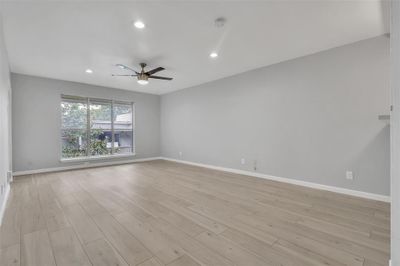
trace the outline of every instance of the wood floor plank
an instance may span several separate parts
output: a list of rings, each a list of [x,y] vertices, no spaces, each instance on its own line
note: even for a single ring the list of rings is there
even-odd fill
[[[79,204],[71,204],[63,207],[64,212],[70,222],[76,233],[81,242],[85,244],[91,241],[103,238],[103,235],[100,231],[97,226],[87,213],[85,212]]]
[[[168,222],[177,226],[182,230],[191,236],[197,235],[205,231],[205,228],[199,225],[174,211],[171,210],[157,203],[139,199],[135,199],[135,203],[150,213],[155,217],[161,217]]]
[[[153,255],[133,236],[109,214],[102,214],[94,216],[94,220],[99,227],[105,235],[107,239],[116,249],[128,264],[132,265],[136,265],[146,260],[151,258]]]
[[[390,235],[388,232],[384,232],[376,230],[371,230],[370,233],[370,238],[373,240],[385,243],[386,245],[390,245],[390,240],[391,242]]]
[[[378,250],[384,252],[390,249],[389,243],[385,243],[372,239],[368,236],[361,235],[351,230],[347,230],[339,225],[332,223],[328,223],[305,218],[297,222],[297,223],[305,226],[312,229],[317,230],[341,237],[341,238],[346,239],[350,241],[356,241],[362,243],[367,246]]]
[[[129,199],[133,204],[136,208],[139,207],[143,210],[148,213],[153,217],[161,217],[171,223],[176,225],[188,234],[194,236],[206,230],[205,228],[196,223],[182,215],[181,215],[173,210],[167,208],[156,202],[144,199],[144,198],[135,194],[130,194]],[[114,187],[115,191],[115,196],[118,197],[117,195],[121,193],[121,190],[115,189]],[[132,209],[131,205],[125,207],[128,211],[132,212],[131,209]],[[136,216],[135,212],[132,214]]]
[[[87,182],[81,182],[86,190],[96,201],[98,203],[109,212],[112,213],[118,213],[123,212],[125,211],[123,207],[117,203],[115,201],[110,195],[110,194],[100,190],[96,187],[91,187],[89,183],[88,185]]]
[[[43,215],[46,219],[56,215],[60,213],[62,213],[62,208],[59,202],[57,201],[53,201],[55,202],[40,204],[41,205],[42,213]]]
[[[386,229],[390,229],[390,220],[387,220],[383,219],[363,213],[351,211],[352,210],[348,210],[338,207],[325,205],[317,202],[315,202],[312,207],[312,209],[321,212],[333,213],[337,216],[352,220],[358,222],[360,222],[372,225],[378,227]]]
[[[66,228],[58,231],[52,232],[50,233],[50,237],[57,266],[92,266],[80,243],[72,228]]]
[[[385,266],[387,265],[380,264],[376,262],[368,260],[365,260],[363,266]]]
[[[68,220],[64,214],[64,213],[61,212],[50,217],[46,218],[46,222],[47,228],[49,232],[57,231],[62,229],[67,228],[71,226]]]
[[[225,210],[213,210],[200,206],[195,205],[188,208],[201,214],[217,221],[224,224],[228,225],[232,228],[236,229],[236,230],[245,232],[255,238],[272,245],[274,243],[279,239],[269,232],[261,230],[258,228],[240,221],[241,220],[233,219],[233,215],[228,214],[223,212]]]
[[[221,255],[210,248],[191,237],[184,232],[173,226],[167,222],[161,219],[152,219],[150,222],[152,226],[164,234],[171,242],[177,245],[182,247],[188,254],[205,265],[217,265],[222,266],[227,265],[231,265],[234,263],[232,261]]]
[[[58,173],[59,177],[56,182],[52,182],[51,185],[52,190],[55,192],[57,196],[61,197],[70,195],[78,190],[77,189],[77,188],[68,183],[63,181],[62,178],[65,174],[66,176],[66,172],[62,172]]]
[[[205,232],[195,237],[206,246],[211,248],[219,253],[223,256],[230,259],[239,265],[244,265],[263,266],[274,265],[268,261],[263,260],[258,255],[252,254],[241,248],[237,245],[213,233],[209,232]]]
[[[130,213],[134,216],[142,221],[144,221],[148,220],[152,216],[150,213],[134,203],[134,201],[130,200],[129,197],[124,196],[124,194],[122,191],[113,189],[112,191],[108,191],[108,193],[112,194],[114,202],[115,202],[120,206],[121,206],[123,210]],[[116,212],[112,212],[112,213],[117,214],[121,212],[117,211]]]
[[[122,225],[144,245],[148,249],[156,256],[165,264],[167,264],[172,261],[185,254],[182,248],[178,246],[173,244],[158,231],[150,224],[142,222],[130,214],[128,213],[122,213],[115,216],[118,222]]]
[[[167,207],[170,209],[175,211],[181,215],[200,225],[208,230],[217,234],[222,232],[228,228],[222,224],[208,218],[179,205],[173,202],[165,201],[160,204]]]
[[[0,249],[2,249],[13,245],[20,244],[21,226],[21,218],[20,205],[16,203],[8,206],[5,211],[2,223],[0,229]]]
[[[184,255],[169,264],[167,265],[170,266],[201,266],[201,264],[197,263],[195,260],[190,257],[186,255]]]
[[[164,265],[160,263],[158,259],[153,257],[153,258],[150,259],[138,265],[139,266],[162,266]],[[189,266],[191,265],[186,265]]]
[[[111,246],[106,240],[102,239],[98,239],[89,243],[84,246],[84,248],[89,258],[93,265],[100,266],[129,266],[123,259]]]
[[[349,253],[345,250],[339,248],[335,248],[329,245],[325,244],[326,238],[312,238],[313,235],[306,234],[304,230],[300,229],[298,223],[286,223],[282,220],[270,218],[268,219],[262,219],[255,221],[252,217],[239,215],[236,218],[248,224],[269,232],[277,237],[302,247],[306,247],[310,250],[313,250],[317,259],[319,255],[338,260],[345,264],[347,263],[351,265],[362,265],[363,258]],[[341,243],[351,244],[344,238]],[[309,253],[309,258],[313,253]],[[321,235],[330,235],[322,233]]]
[[[301,246],[296,245],[288,241],[282,240],[278,240],[278,242],[274,244],[274,248],[283,252],[290,254],[308,262],[311,265],[334,265],[338,266],[351,265],[355,265],[362,266],[363,260],[359,262],[352,262],[352,264],[345,264],[331,258],[323,256],[318,252],[314,252],[308,249]]]
[[[32,201],[32,203],[28,205],[25,205],[21,210],[21,233],[24,234],[30,233],[35,231],[42,230],[46,228],[46,221],[45,217],[42,212],[38,201]]]
[[[25,266],[56,266],[55,261],[47,230],[40,230],[42,231],[37,231],[24,235],[23,238],[21,252],[21,264]]]
[[[0,265],[5,266],[19,266],[21,265],[20,260],[20,245],[18,244],[10,246],[0,249]]]
[[[42,184],[37,186],[39,197],[39,199],[41,206],[44,206],[56,203],[57,199],[56,195],[52,189],[50,184]]]
[[[73,194],[59,194],[58,196],[58,200],[61,204],[62,206],[66,206],[78,203],[76,198],[75,198]]]
[[[90,216],[99,214],[103,213],[107,213],[107,210],[102,206],[94,199],[90,196],[90,194],[84,191],[80,191],[82,192],[75,193],[73,194],[79,203],[83,208]]]
[[[250,252],[253,252],[261,257],[265,260],[270,262],[274,265],[299,266],[309,266],[314,264],[310,264],[309,260],[305,260],[297,256],[293,256],[289,253],[280,251],[274,248],[272,244],[268,244],[242,232],[234,229],[229,228],[219,235],[239,245]]]

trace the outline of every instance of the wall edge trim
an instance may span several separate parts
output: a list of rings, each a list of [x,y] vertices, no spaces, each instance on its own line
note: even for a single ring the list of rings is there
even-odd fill
[[[0,225],[1,227],[2,223],[4,217],[5,211],[7,204],[9,196],[10,189],[10,185],[8,182],[5,189],[5,194],[4,199],[0,207]]]
[[[13,172],[13,177],[27,175],[44,173],[57,172],[72,170],[81,169],[100,167],[116,165],[129,164],[131,163],[142,162],[157,160],[161,159],[161,157],[147,157],[149,158],[133,159],[129,160],[111,161],[106,162],[94,163],[87,164],[83,163],[74,165],[58,167],[50,168],[35,169],[33,170],[19,171]]]

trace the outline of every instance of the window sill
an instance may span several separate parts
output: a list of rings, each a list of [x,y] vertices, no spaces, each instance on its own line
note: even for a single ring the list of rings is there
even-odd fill
[[[114,155],[98,156],[84,157],[72,158],[60,159],[60,162],[64,163],[73,162],[84,162],[95,161],[113,159],[120,158],[133,157],[137,154],[133,153],[130,153],[128,154],[120,154]]]

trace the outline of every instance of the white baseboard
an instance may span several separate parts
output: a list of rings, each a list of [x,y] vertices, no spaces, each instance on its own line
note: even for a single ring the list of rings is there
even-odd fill
[[[135,159],[127,160],[113,161],[94,163],[86,163],[76,164],[68,166],[56,167],[52,168],[34,169],[36,170],[19,171],[13,172],[13,176],[19,176],[32,174],[36,174],[54,172],[66,171],[71,170],[99,167],[117,165],[127,164],[132,163],[150,161],[161,159],[161,157],[148,157],[150,158]]]
[[[1,203],[0,208],[0,225],[1,227],[2,223],[6,207],[9,195],[10,190],[10,186],[8,183],[6,186],[4,195],[3,200]]]
[[[358,197],[380,201],[386,202],[390,202],[390,198],[389,196],[371,193],[360,191],[331,186],[315,183],[288,178],[274,176],[265,174],[236,169],[217,166],[187,161],[181,160],[165,157],[161,157],[161,159],[169,161],[207,168],[227,172],[244,175],[250,176],[257,177],[270,180],[298,185],[310,188],[318,189]]]

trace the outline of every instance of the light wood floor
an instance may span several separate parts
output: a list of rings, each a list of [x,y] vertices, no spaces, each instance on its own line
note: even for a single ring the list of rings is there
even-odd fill
[[[12,183],[11,193],[0,234],[0,265],[30,265],[45,266],[104,265],[177,266],[210,265],[218,266],[231,265],[282,265],[301,266],[324,265],[347,265],[368,266],[387,265],[389,256],[389,204],[352,197],[244,176],[163,161],[155,161],[145,163],[27,176]]]

